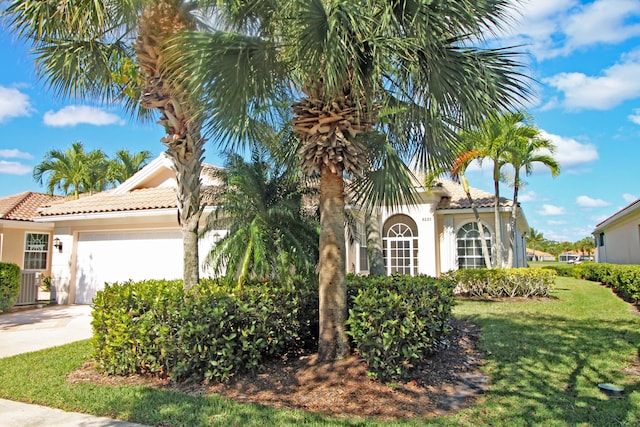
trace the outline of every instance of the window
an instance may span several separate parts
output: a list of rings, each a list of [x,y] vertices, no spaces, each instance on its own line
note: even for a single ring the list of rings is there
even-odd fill
[[[486,267],[481,245],[480,234],[477,223],[473,222],[465,225],[457,232],[457,246],[458,266],[460,269],[467,268],[482,268]],[[484,227],[485,240],[488,248],[491,248],[491,233]]]
[[[359,247],[359,267],[358,272],[365,272],[369,271],[368,261],[367,246],[362,246],[362,243]]]
[[[389,219],[385,225],[385,230],[383,242],[385,264],[388,275],[395,274],[418,275],[418,240],[417,227],[414,221],[408,217],[403,215],[399,215]]]
[[[27,233],[25,241],[25,249],[23,270],[45,270],[47,267],[48,252],[49,244],[49,234],[43,233]]]
[[[604,235],[604,233],[600,233],[599,235],[599,239],[598,246],[604,246],[605,242]]]

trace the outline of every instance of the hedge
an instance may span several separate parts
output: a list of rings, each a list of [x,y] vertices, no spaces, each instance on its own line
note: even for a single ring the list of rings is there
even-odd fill
[[[493,297],[497,298],[504,297],[548,297],[554,285],[556,273],[546,268],[537,269],[521,268],[513,268],[511,269],[463,269],[446,273],[444,276],[453,280],[456,284],[454,291],[455,295]]]
[[[178,380],[187,379],[227,381],[237,372],[253,369],[266,359],[309,345],[314,338],[313,330],[317,319],[317,291],[302,287],[284,287],[266,283],[252,283],[240,290],[232,289],[215,281],[203,281],[188,292],[183,290],[181,281],[150,280],[150,281],[107,284],[94,300],[93,320],[94,338],[94,355],[98,368],[112,374],[142,373],[169,377]]]
[[[19,266],[13,263],[0,262],[0,311],[6,311],[13,307],[19,295],[21,283],[21,275]]]
[[[366,362],[368,372],[372,377],[387,381],[407,379],[416,363],[448,344],[446,337],[450,331],[451,310],[454,304],[453,284],[450,280],[432,278],[427,276],[397,276],[385,277],[349,276],[350,309],[347,323],[349,336],[353,339],[353,345]]]
[[[578,275],[585,280],[600,282],[606,286],[610,287],[624,300],[632,303],[636,303],[640,302],[640,265],[625,265],[605,263],[585,263],[575,267]]]

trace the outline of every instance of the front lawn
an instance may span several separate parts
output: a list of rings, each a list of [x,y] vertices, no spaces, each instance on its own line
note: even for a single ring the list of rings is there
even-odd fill
[[[470,319],[482,327],[486,366],[482,367],[491,379],[490,390],[473,406],[451,416],[432,419],[374,423],[369,420],[355,419],[335,419],[293,410],[278,410],[263,406],[240,404],[214,395],[200,396],[139,386],[103,386],[85,383],[71,384],[65,377],[87,359],[91,349],[87,341],[30,354],[0,359],[0,397],[153,425],[176,426],[244,425],[336,425],[340,426],[373,425],[437,425],[500,426],[504,425],[585,426],[636,425],[640,424],[640,381],[639,372],[640,317],[606,288],[593,283],[567,278],[558,278],[555,300],[520,302],[497,302],[463,301],[455,309],[456,316]],[[611,383],[625,386],[625,393],[621,398],[608,397],[598,389],[597,383]]]

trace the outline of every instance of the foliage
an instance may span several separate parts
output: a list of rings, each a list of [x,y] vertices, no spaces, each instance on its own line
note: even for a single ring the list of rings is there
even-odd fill
[[[456,283],[454,294],[470,296],[486,296],[498,298],[503,297],[548,297],[553,288],[556,275],[553,271],[545,269],[512,268],[514,269],[462,269],[444,274]]]
[[[46,185],[49,193],[53,194],[56,189],[61,190],[65,195],[72,194],[77,199],[80,193],[101,191],[106,188],[108,163],[106,154],[102,151],[96,149],[86,152],[82,142],[73,142],[71,147],[63,151],[55,149],[48,151],[45,155],[43,161],[34,167],[33,179],[41,185],[46,178]]]
[[[372,376],[384,381],[394,381],[408,378],[415,363],[447,345],[447,335],[450,331],[449,323],[454,302],[453,293],[453,286],[450,281],[423,276],[394,276],[387,277],[349,276],[350,310],[347,322],[348,332],[357,351],[366,360],[368,373]]]
[[[318,243],[317,220],[305,211],[303,204],[305,197],[311,190],[296,171],[286,167],[267,155],[266,149],[253,148],[251,162],[246,162],[240,155],[228,154],[225,169],[220,172],[224,188],[217,207],[213,214],[208,217],[203,233],[218,230],[228,230],[227,234],[212,247],[205,261],[213,270],[216,276],[224,275],[229,279],[235,279],[239,287],[248,280],[278,280],[281,284],[291,280],[300,274],[306,281],[314,275],[318,259]]]
[[[150,151],[142,151],[132,155],[127,149],[120,150],[116,153],[115,158],[111,159],[101,150],[96,149],[86,152],[83,143],[78,141],[73,143],[70,148],[63,151],[54,149],[47,152],[42,162],[35,166],[33,174],[34,180],[42,185],[45,180],[48,191],[53,194],[56,189],[61,191],[66,195],[73,194],[76,199],[80,193],[101,192],[114,184],[123,182],[143,167],[151,156]]]
[[[6,311],[13,307],[20,291],[21,281],[21,274],[19,266],[13,263],[0,262],[0,311]]]
[[[594,426],[637,425],[640,421],[640,382],[637,376],[626,373],[634,369],[640,338],[640,318],[607,289],[594,283],[575,279],[558,278],[554,302],[529,301],[514,303],[489,303],[485,301],[460,301],[454,308],[455,316],[471,321],[482,327],[482,372],[490,378],[491,386],[475,404],[451,414],[428,419],[392,421],[343,417],[333,418],[308,412],[237,402],[214,393],[206,394],[183,392],[170,388],[123,384],[116,386],[80,381],[68,381],[68,377],[90,358],[91,347],[87,341],[0,359],[0,398],[26,402],[148,425],[204,427],[234,425],[261,427],[266,425],[291,426],[336,426],[413,427],[417,425],[434,426],[524,426],[528,425],[571,426],[590,425]],[[625,392],[622,398],[608,398],[597,389],[596,384],[602,382],[624,385]],[[38,366],[38,375],[33,374],[34,366]]]
[[[304,286],[293,287],[270,283],[250,283],[241,290],[232,289],[216,281],[204,280],[190,290],[184,291],[181,281],[149,281],[107,284],[104,290],[99,291],[94,301],[94,354],[98,367],[108,373],[115,374],[143,373],[179,379],[204,379],[214,381],[227,381],[237,372],[255,369],[262,361],[306,346],[315,339],[313,332],[317,316],[317,301],[314,291]]]
[[[584,279],[599,282],[611,288],[621,297],[625,300],[634,303],[640,302],[640,265],[624,265],[604,263],[584,263],[575,267],[580,277]]]
[[[568,277],[579,278],[580,276],[578,272],[581,266],[568,264],[559,264],[549,265],[545,264],[544,269],[552,270],[556,272],[557,276],[564,277]]]

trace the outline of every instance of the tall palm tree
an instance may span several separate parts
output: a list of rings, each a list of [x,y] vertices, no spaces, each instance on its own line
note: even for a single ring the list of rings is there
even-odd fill
[[[144,167],[153,156],[151,152],[147,150],[140,151],[133,154],[128,149],[121,149],[115,153],[115,157],[110,160],[109,167],[109,179],[116,184],[122,183],[139,171],[143,167]]]
[[[42,162],[34,167],[33,176],[34,180],[42,185],[45,180],[48,191],[52,194],[57,189],[61,190],[65,195],[73,194],[74,198],[78,198],[80,193],[97,191],[101,191],[107,185],[103,177],[106,176],[107,159],[105,154],[100,150],[93,150],[87,153],[81,141],[72,143],[71,147],[63,151],[59,150],[51,150],[46,153]]]
[[[167,132],[161,141],[165,146],[176,170],[179,217],[184,241],[184,287],[189,287],[198,281],[198,224],[202,211],[200,200],[200,178],[204,141],[201,135],[201,122],[195,118],[193,98],[165,73],[165,45],[167,40],[188,29],[195,29],[197,23],[192,14],[195,2],[176,0],[142,0],[124,1],[118,0],[74,1],[42,0],[12,0],[4,11],[9,18],[10,27],[31,44],[38,74],[60,96],[81,98],[109,103],[122,102],[133,111],[139,111],[143,115],[155,112],[160,116],[159,123]]]
[[[273,159],[267,159],[266,150],[253,148],[251,163],[236,154],[229,154],[224,168],[221,172],[225,188],[215,212],[209,216],[204,232],[216,230],[229,230],[227,235],[214,246],[209,253],[206,262],[218,275],[222,274],[237,281],[237,286],[241,287],[249,278],[289,280],[295,274],[310,277],[315,270],[318,257],[318,239],[317,228],[314,218],[305,215],[302,204],[304,195],[308,189],[291,177],[287,170],[280,165],[270,163]]]
[[[454,181],[459,182],[462,186],[474,215],[480,238],[480,242],[485,268],[492,268],[491,258],[486,239],[484,225],[481,220],[477,206],[472,196],[468,180],[466,176],[466,170],[472,161],[481,156],[481,151],[477,150],[470,146],[465,147],[464,143],[468,143],[468,140],[463,140],[463,144],[460,148],[460,151],[453,164],[450,170],[450,175]]]
[[[474,48],[472,44],[501,25],[509,14],[510,2],[502,0],[425,2],[377,0],[358,2],[343,0],[227,0],[218,4],[223,7],[216,16],[217,32],[194,33],[173,47],[174,72],[188,77],[193,84],[191,93],[203,95],[208,129],[212,135],[234,147],[253,137],[255,117],[268,119],[273,102],[294,98],[292,127],[299,140],[302,170],[320,176],[320,266],[319,271],[320,329],[318,356],[320,361],[341,358],[350,352],[346,333],[345,203],[345,176],[362,174],[370,162],[367,135],[375,128],[385,135],[405,160],[413,159],[422,170],[448,153],[447,145],[455,139],[456,128],[476,122],[491,110],[512,107],[528,90],[512,50]],[[384,120],[380,120],[380,113],[389,111]]]
[[[507,148],[503,153],[500,160],[500,166],[509,165],[514,168],[512,210],[509,225],[509,248],[507,266],[513,266],[515,236],[518,205],[518,191],[522,184],[520,176],[523,169],[527,177],[533,173],[533,168],[536,163],[546,166],[554,178],[560,174],[560,164],[553,156],[557,147],[550,141],[540,137],[540,129],[526,123],[526,116],[521,112],[512,115],[512,119],[509,123],[518,120],[516,128],[512,130],[512,136],[509,140]]]

